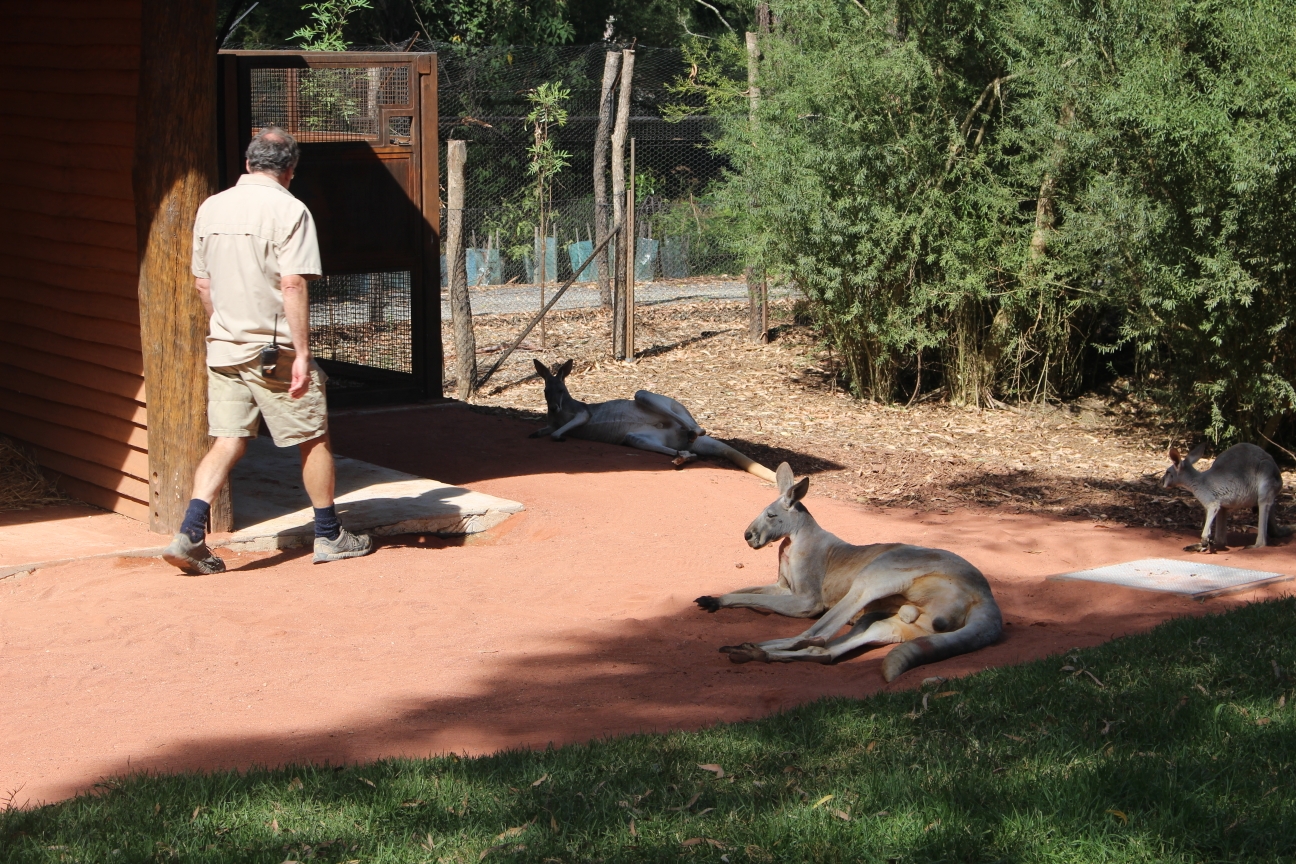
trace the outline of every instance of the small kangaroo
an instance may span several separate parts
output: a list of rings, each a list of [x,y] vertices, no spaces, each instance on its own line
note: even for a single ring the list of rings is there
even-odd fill
[[[548,413],[548,425],[530,435],[533,439],[547,434],[555,441],[564,441],[567,434],[582,439],[622,445],[671,456],[677,468],[701,455],[725,458],[740,468],[769,482],[775,482],[775,473],[726,444],[707,435],[683,405],[671,398],[643,390],[636,392],[633,400],[612,400],[591,405],[577,400],[571,396],[565,382],[572,369],[573,361],[557,364],[551,372],[536,358],[534,365],[544,382],[544,392]]]
[[[1206,509],[1206,516],[1200,542],[1185,547],[1185,551],[1212,551],[1226,546],[1228,510],[1258,508],[1257,536],[1254,547],[1266,547],[1269,534],[1286,537],[1292,530],[1278,524],[1275,503],[1282,489],[1282,475],[1273,457],[1258,446],[1245,443],[1232,446],[1219,455],[1207,471],[1197,471],[1192,465],[1204,455],[1205,443],[1197,446],[1184,458],[1176,448],[1171,448],[1168,455],[1172,463],[1165,473],[1161,484],[1164,488],[1181,487],[1188,489]]]
[[[823,616],[800,636],[719,648],[735,663],[803,660],[828,664],[854,650],[903,642],[884,658],[881,674],[888,683],[913,667],[979,649],[996,641],[1002,634],[1002,616],[985,577],[965,559],[947,551],[896,543],[859,546],[848,544],[821,528],[801,502],[809,487],[809,477],[796,482],[788,463],[781,463],[776,474],[780,496],[746,528],[745,539],[756,550],[780,539],[778,581],[721,595],[700,597],[694,602],[707,611],[740,607],[804,618]],[[844,635],[834,638],[841,627],[853,625]]]

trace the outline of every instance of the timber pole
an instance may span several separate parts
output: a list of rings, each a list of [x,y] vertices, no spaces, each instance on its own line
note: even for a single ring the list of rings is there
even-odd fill
[[[762,344],[766,341],[768,329],[767,288],[763,273],[758,279],[754,266],[749,264],[745,269],[745,279],[749,296],[749,340]],[[760,94],[758,83],[759,40],[756,33],[746,32],[745,37],[748,66],[749,121],[753,137],[757,132]],[[756,202],[752,201],[752,206],[756,207]],[[767,9],[765,13],[767,19],[768,13]]]
[[[191,269],[193,227],[198,206],[216,191],[216,0],[142,0],[141,48],[132,179],[138,247],[140,332],[148,415],[149,507],[151,530],[171,534],[179,529],[190,497],[195,469],[208,451],[206,345],[208,320],[195,288]],[[223,532],[233,529],[228,485],[212,503],[210,529]]]
[[[625,218],[625,195],[626,191],[625,150],[629,127],[635,52],[631,49],[626,49],[622,53],[619,95],[615,125],[612,137],[611,167],[613,190],[614,223],[623,225]],[[615,359],[626,359],[625,335],[625,322],[626,306],[625,299],[624,262],[633,258],[633,237],[629,231],[621,231],[617,239],[618,286],[614,298],[613,333],[613,351]]]
[[[607,188],[608,154],[616,95],[615,85],[619,74],[621,55],[620,51],[607,51],[605,61],[599,107],[599,116],[593,152],[593,185],[595,204],[595,232],[594,242],[597,246],[608,236],[609,222],[609,204]],[[600,254],[596,263],[597,281],[601,303],[606,309],[613,305],[608,257],[606,250]]]
[[[626,198],[626,241],[627,253],[624,258],[625,272],[625,359],[632,362],[635,357],[635,270],[637,255],[636,193],[635,182],[635,140],[632,136],[630,140],[630,164]]]
[[[448,273],[448,288],[456,362],[456,396],[463,402],[469,402],[474,394],[477,374],[475,339],[467,278],[463,231],[464,185],[464,171],[466,160],[466,141],[450,139],[447,143],[447,194],[446,253]]]

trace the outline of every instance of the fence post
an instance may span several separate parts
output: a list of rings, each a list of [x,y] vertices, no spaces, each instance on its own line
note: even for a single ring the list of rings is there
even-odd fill
[[[593,185],[595,204],[595,235],[593,241],[596,247],[606,238],[609,228],[609,205],[606,182],[608,153],[612,126],[612,118],[616,94],[615,87],[620,68],[621,52],[607,51],[605,61],[599,107],[599,116],[593,152]],[[613,301],[607,253],[605,249],[596,260],[597,283],[601,302],[605,308],[612,307]]]
[[[611,163],[613,190],[614,224],[623,224],[625,217],[625,197],[626,187],[625,164],[625,147],[628,131],[631,104],[634,59],[635,55],[632,49],[622,51],[620,91],[614,131],[612,137]],[[616,269],[621,277],[614,297],[613,334],[613,354],[616,359],[626,359],[625,334],[625,261],[633,259],[633,254],[634,240],[629,231],[623,230],[617,238],[618,249],[617,261],[622,265]]]
[[[633,361],[635,357],[634,318],[634,303],[635,270],[637,255],[636,194],[635,185],[635,138],[630,137],[630,160],[626,206],[626,232],[628,252],[625,257],[625,320],[626,324],[625,347],[626,360]]]
[[[767,289],[763,273],[758,284],[754,267],[749,265],[745,270],[745,279],[749,296],[749,339],[754,342],[762,343],[766,341],[768,328]],[[753,135],[757,129],[760,92],[757,84],[759,52],[758,37],[756,33],[746,32],[745,37],[748,65],[749,120]],[[756,207],[756,202],[752,201],[752,206]]]
[[[447,142],[447,214],[446,249],[451,317],[455,348],[457,397],[466,403],[473,397],[477,372],[475,342],[466,269],[466,258],[463,241],[464,175],[466,157],[466,141],[451,140]]]

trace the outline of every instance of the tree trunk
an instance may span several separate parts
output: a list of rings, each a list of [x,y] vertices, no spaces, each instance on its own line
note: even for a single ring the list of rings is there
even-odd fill
[[[764,343],[766,336],[765,332],[767,316],[761,271],[757,267],[749,266],[745,268],[744,275],[749,297],[749,316],[748,337],[751,342]]]
[[[635,55],[633,50],[628,49],[622,52],[620,87],[615,126],[612,136],[611,168],[613,191],[613,222],[614,226],[622,223],[625,216],[625,153],[631,105],[634,60]],[[616,359],[626,359],[625,335],[626,328],[625,319],[626,311],[624,274],[626,261],[633,258],[634,239],[623,230],[617,240],[618,277],[616,294],[614,298],[613,352]]]
[[[750,341],[763,343],[766,337],[764,324],[766,320],[765,301],[761,283],[757,279],[755,267],[750,265],[745,268],[745,279],[749,296],[749,311],[748,334]],[[748,62],[748,80],[749,120],[753,136],[757,130],[760,93],[757,83],[759,54],[758,38],[756,33],[746,32],[745,37]],[[751,206],[757,206],[757,202],[753,201]]]
[[[449,298],[455,347],[457,397],[464,402],[470,401],[474,394],[477,373],[475,341],[466,270],[466,258],[463,240],[464,171],[466,159],[466,142],[461,140],[447,141],[447,207],[446,254],[447,258]]]
[[[599,107],[599,116],[593,152],[593,184],[595,204],[595,235],[593,239],[595,248],[605,239],[611,226],[608,222],[609,203],[607,189],[608,154],[616,94],[615,86],[621,63],[621,52],[610,51],[606,53]],[[605,308],[613,306],[612,288],[607,249],[598,255],[595,263],[600,300]]]
[[[216,20],[216,0],[191,0],[183,3],[143,0],[141,48],[133,176],[139,263],[138,288],[141,340],[148,407],[148,442],[151,530],[172,534],[179,528],[189,501],[195,469],[210,447],[206,418],[206,338],[209,322],[194,287],[191,269],[193,224],[199,204],[216,191]],[[216,532],[233,529],[228,487],[212,503],[210,529]]]

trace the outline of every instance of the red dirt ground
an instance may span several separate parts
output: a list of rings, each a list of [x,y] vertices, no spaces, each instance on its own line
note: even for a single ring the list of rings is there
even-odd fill
[[[717,646],[796,633],[807,623],[731,609],[710,616],[693,606],[693,597],[774,579],[776,551],[748,549],[741,531],[773,496],[771,487],[728,467],[703,464],[672,471],[663,456],[577,441],[528,440],[528,424],[456,406],[341,416],[334,423],[338,452],[525,502],[528,509],[490,533],[461,543],[410,537],[386,541],[373,557],[313,567],[303,553],[229,555],[230,573],[218,577],[182,578],[159,560],[84,561],[0,581],[0,686],[8,703],[0,719],[0,796],[19,806],[70,797],[105,776],[134,771],[213,769],[302,761],[356,762],[387,756],[485,752],[754,718],[826,695],[860,696],[883,689],[878,651],[838,666],[729,664]],[[906,541],[952,549],[980,567],[991,581],[1009,625],[1000,645],[910,672],[891,687],[912,689],[927,675],[956,676],[1100,642],[1181,615],[1201,614],[1290,590],[1287,586],[1200,603],[1179,597],[1095,585],[1043,581],[1047,574],[1145,557],[1178,557],[1191,536],[1031,514],[865,509],[813,495],[807,505],[825,527],[854,542]],[[1216,562],[1296,574],[1293,547],[1217,554]]]

